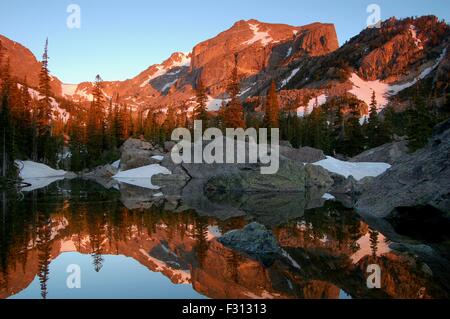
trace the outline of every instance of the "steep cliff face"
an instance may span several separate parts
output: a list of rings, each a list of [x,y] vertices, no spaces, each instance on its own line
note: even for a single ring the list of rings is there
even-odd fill
[[[212,95],[222,94],[235,64],[235,55],[237,59],[238,71],[241,77],[246,78],[254,75],[268,68],[278,66],[294,56],[319,56],[332,52],[338,48],[337,36],[333,25],[317,23],[302,27],[296,27],[279,24],[269,24],[260,22],[256,20],[238,21],[233,27],[214,38],[201,43],[193,48],[192,70],[201,73],[201,77],[205,85],[209,87]]]
[[[281,90],[280,96],[292,96],[290,103],[298,97],[310,96],[301,106],[307,106],[308,102],[323,95],[322,104],[331,97],[340,96],[350,94],[369,105],[372,91],[375,91],[378,104],[380,108],[386,106],[392,97],[422,81],[432,80],[433,89],[437,89],[435,96],[444,96],[448,90],[448,61],[450,37],[450,29],[449,25],[433,16],[425,16],[416,19],[410,18],[399,20],[392,18],[382,23],[381,28],[366,29],[351,39],[338,49],[327,55],[300,59],[293,59],[283,71],[276,78],[278,85]]]

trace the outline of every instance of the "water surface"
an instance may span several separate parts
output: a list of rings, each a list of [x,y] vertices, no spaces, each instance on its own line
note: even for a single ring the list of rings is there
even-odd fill
[[[407,252],[394,251],[390,241],[380,232],[370,227],[352,210],[330,201],[300,206],[297,195],[257,196],[212,196],[211,200],[227,206],[208,215],[208,208],[198,210],[180,200],[167,200],[151,196],[142,198],[149,190],[126,186],[106,188],[95,182],[80,180],[54,182],[43,188],[2,197],[2,226],[0,230],[0,298],[258,298],[323,298],[338,299],[361,298],[448,298],[448,284],[440,278],[420,256]],[[272,230],[280,245],[288,254],[290,262],[281,259],[266,265],[219,243],[216,239],[228,231],[241,228],[253,221],[258,221]],[[378,264],[383,272],[381,289],[367,289],[367,265]],[[80,268],[80,288],[70,289],[67,284],[68,268],[71,264]],[[230,213],[237,205],[241,214]]]

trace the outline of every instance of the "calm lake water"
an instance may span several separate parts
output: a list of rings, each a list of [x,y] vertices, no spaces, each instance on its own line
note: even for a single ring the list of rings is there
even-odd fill
[[[200,213],[175,201],[136,199],[128,187],[105,188],[94,182],[79,180],[59,180],[42,189],[20,193],[2,194],[0,238],[0,298],[223,298],[328,298],[337,299],[360,298],[449,298],[448,285],[416,254],[392,251],[389,240],[381,233],[372,229],[352,210],[330,201],[323,202],[321,207],[294,210],[281,219],[273,218],[276,212],[247,209],[245,214],[220,215]],[[228,231],[241,228],[253,221],[258,221],[269,227],[289,257],[290,263],[285,260],[276,260],[270,265],[265,265],[239,252],[223,246],[216,239]],[[373,264],[379,265],[381,272],[381,289],[367,289],[367,267]],[[69,282],[79,274],[79,287],[72,287]]]

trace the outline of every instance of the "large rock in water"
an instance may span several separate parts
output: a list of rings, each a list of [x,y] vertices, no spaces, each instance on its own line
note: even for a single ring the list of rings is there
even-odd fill
[[[406,139],[402,141],[396,141],[391,143],[385,144],[380,146],[366,151],[350,159],[351,162],[374,162],[394,164],[394,163],[402,158],[407,155],[408,151],[408,143]]]
[[[427,146],[413,154],[406,156],[394,164],[391,169],[365,186],[359,199],[356,204],[356,208],[361,214],[370,217],[386,218],[391,216],[396,208],[415,207],[424,207],[431,206],[446,214],[446,218],[450,218],[450,119],[436,127],[433,135]]]
[[[277,174],[262,175],[260,171],[260,167],[257,165],[240,170],[236,170],[227,172],[214,177],[210,178],[206,184],[206,189],[210,191],[220,191],[225,192],[229,191],[248,192],[304,192],[306,188],[306,184],[307,180],[304,165],[284,158],[280,156],[280,166]]]
[[[241,230],[234,230],[227,233],[218,239],[219,242],[228,247],[243,253],[266,264],[270,264],[273,260],[282,256],[283,251],[278,244],[276,239],[273,234],[262,225],[255,222],[248,225]]]

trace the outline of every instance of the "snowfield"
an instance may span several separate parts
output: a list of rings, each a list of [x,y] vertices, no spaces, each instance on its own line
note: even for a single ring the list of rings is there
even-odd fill
[[[320,166],[329,171],[345,177],[353,176],[357,181],[359,181],[366,177],[376,177],[382,174],[388,170],[392,165],[385,163],[376,163],[354,162],[349,162],[341,161],[332,157],[327,156],[327,159],[314,163],[312,165]]]
[[[323,199],[327,201],[332,201],[336,199],[334,196],[328,193],[327,193],[323,195],[322,198]]]
[[[64,179],[67,172],[62,170],[55,170],[48,166],[43,164],[30,161],[16,161],[16,165],[18,166],[20,171],[19,175],[22,179],[24,183],[30,184],[32,185],[21,189],[23,191],[27,192],[39,189],[47,186],[51,184],[56,181]]]
[[[223,103],[227,103],[231,100],[229,99],[222,99],[214,98],[210,96],[208,96],[207,106],[206,104],[206,106],[208,111],[217,111],[221,108]]]
[[[268,32],[263,32],[259,30],[259,26],[256,24],[251,24],[249,26],[250,28],[253,32],[253,37],[249,40],[243,43],[243,45],[251,45],[255,43],[260,41],[264,47],[273,41],[273,39],[269,34]]]
[[[169,71],[177,67],[189,67],[191,63],[190,53],[179,53],[180,61],[176,61],[174,62],[166,68],[164,65],[160,64],[156,66],[156,70],[154,73],[147,77],[147,79],[139,86],[142,88],[148,85],[150,81],[157,78],[167,74]],[[174,73],[170,75],[175,75],[181,71],[179,70]]]
[[[167,175],[173,174],[166,168],[158,164],[153,164],[147,166],[120,172],[112,177],[117,180],[117,181],[136,186],[150,189],[157,190],[161,187],[153,185],[151,180],[154,175],[162,174]]]
[[[25,180],[26,179],[47,178],[52,177],[64,177],[67,172],[63,170],[56,170],[44,164],[34,162],[30,161],[15,161],[20,170],[20,177]]]
[[[409,82],[391,85],[378,80],[372,81],[366,81],[360,78],[356,73],[352,73],[349,80],[353,83],[353,88],[348,92],[354,95],[359,99],[363,101],[369,106],[371,102],[372,92],[375,92],[379,112],[387,105],[389,96],[393,96],[396,95],[403,90],[415,85],[418,81],[423,79],[429,75],[433,70],[437,68],[447,53],[445,48],[438,59],[436,60],[434,64],[422,70],[418,76]]]
[[[52,115],[53,119],[57,119],[59,118],[63,120],[65,122],[67,122],[70,116],[68,112],[66,110],[62,109],[61,109],[59,104],[54,98],[50,98],[50,102],[53,109],[52,110]],[[43,96],[37,91],[31,88],[28,88],[28,93],[30,94],[31,98],[35,100],[39,100],[43,98]],[[17,84],[17,87],[21,89],[24,86],[20,84]]]

